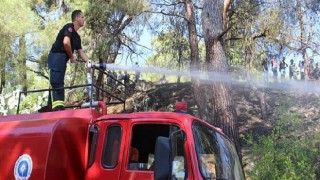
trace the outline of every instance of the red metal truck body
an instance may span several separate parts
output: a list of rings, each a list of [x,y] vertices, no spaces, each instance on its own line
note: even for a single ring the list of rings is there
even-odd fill
[[[14,179],[14,169],[17,159],[24,154],[28,154],[32,159],[32,168],[31,179],[83,179],[85,172],[87,160],[86,153],[87,146],[88,128],[89,124],[100,115],[98,112],[90,109],[80,109],[78,110],[68,110],[64,111],[34,114],[8,116],[0,118],[0,160],[1,158],[0,167],[0,175],[1,179]]]
[[[199,167],[199,157],[196,152],[194,135],[193,131],[195,121],[211,128],[215,131],[220,134],[219,130],[204,122],[192,116],[185,114],[166,112],[153,112],[122,114],[104,115],[94,110],[88,108],[86,109],[80,109],[34,114],[30,114],[0,117],[0,175],[1,179],[26,179],[45,180],[55,179],[64,180],[99,179],[148,180],[154,178],[154,173],[152,161],[157,137],[162,136],[169,137],[172,132],[178,129],[185,132],[186,139],[182,146],[177,148],[179,152],[184,154],[182,179],[187,179],[194,180],[205,179]],[[139,153],[137,159],[133,160],[131,152],[134,147]],[[95,132],[89,129],[94,126]]]

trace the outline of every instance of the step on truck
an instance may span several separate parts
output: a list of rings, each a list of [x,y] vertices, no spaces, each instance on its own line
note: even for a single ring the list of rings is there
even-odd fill
[[[72,108],[60,111],[29,114],[19,114],[0,117],[0,180],[9,180],[103,180],[107,179],[114,180],[165,180],[169,179],[176,180],[196,180],[219,179],[240,180],[245,179],[242,167],[234,145],[219,129],[197,118],[185,113],[169,112],[144,112],[121,114],[107,114],[107,106],[105,102],[99,101],[90,101],[90,103],[78,108]]]

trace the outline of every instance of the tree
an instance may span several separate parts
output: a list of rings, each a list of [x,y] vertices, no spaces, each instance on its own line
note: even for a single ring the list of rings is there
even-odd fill
[[[194,72],[199,72],[200,74],[200,59],[198,43],[195,13],[195,9],[192,0],[186,0],[185,2],[186,16],[188,26],[189,36],[190,51],[191,63],[191,71]],[[195,101],[198,107],[199,111],[200,118],[204,119],[205,120],[210,120],[211,118],[208,112],[208,107],[207,98],[205,95],[200,79],[192,77],[191,80],[193,93],[195,98]]]
[[[91,36],[94,42],[92,47],[93,51],[93,58],[97,58],[99,61],[99,63],[114,63],[117,57],[121,50],[127,49],[129,54],[137,53],[136,50],[137,43],[135,42],[139,39],[141,32],[139,24],[144,24],[146,16],[138,16],[144,11],[148,10],[148,6],[149,6],[147,1],[140,1],[136,0],[132,1],[127,1],[123,0],[119,1],[90,0],[89,0],[89,4],[86,15],[87,15],[87,23],[89,24],[91,31]],[[97,85],[103,88],[102,80],[102,73],[99,73],[97,80]],[[99,91],[95,94],[99,97]]]
[[[130,53],[135,53],[136,43],[140,36],[141,32],[140,25],[144,23],[148,15],[142,15],[142,12],[148,10],[149,6],[147,1],[109,1],[105,2],[104,0],[96,1],[89,0],[89,3],[86,14],[87,18],[87,23],[91,30],[91,37],[95,40],[92,47],[96,50],[93,52],[93,56],[104,62],[113,63],[121,50],[127,48]]]
[[[279,28],[273,28],[269,30],[273,26],[274,22],[274,18],[278,14],[277,11],[272,11],[273,17],[268,13],[266,13],[263,6],[263,2],[253,0],[249,2],[247,1],[239,1],[233,4],[228,17],[229,21],[230,20],[226,26],[230,29],[227,33],[227,52],[229,59],[229,65],[244,65],[246,68],[232,68],[237,69],[238,73],[246,74],[248,91],[252,92],[256,95],[260,102],[261,114],[264,119],[267,117],[267,102],[265,98],[265,94],[263,90],[257,88],[253,80],[256,77],[252,77],[252,71],[256,70],[261,71],[261,59],[267,59],[265,48],[264,50],[264,45],[266,42],[265,38],[268,34],[271,35],[279,31]],[[268,21],[267,21],[263,18],[268,18]]]
[[[230,5],[230,1],[226,0],[227,1],[222,0],[214,1],[204,0],[203,6],[202,17],[202,25],[203,29],[206,48],[206,62],[208,65],[208,70],[217,73],[223,73],[228,78],[227,69],[228,69],[225,43],[226,23],[226,11]],[[225,133],[235,142],[240,154],[239,136],[237,120],[237,115],[234,103],[230,93],[230,86],[227,79],[216,79],[211,86],[209,96],[211,103],[213,107],[213,120],[211,123],[217,126],[222,128]]]
[[[27,56],[26,41],[25,34],[21,34],[23,35],[19,36],[19,46],[18,44],[19,49],[19,53],[17,57],[18,63],[18,67],[22,67],[21,66],[24,68],[19,68],[20,70],[22,83],[22,90],[27,92],[28,88],[27,72],[26,68],[23,67],[26,66],[27,66]],[[27,95],[27,93],[24,94]]]
[[[32,12],[28,9],[30,1],[25,1],[23,2],[15,0],[5,0],[1,2],[0,9],[0,17],[2,20],[0,23],[0,38],[2,42],[0,46],[0,56],[2,60],[0,64],[1,70],[1,83],[0,90],[2,91],[9,81],[12,86],[16,86],[24,82],[23,89],[27,89],[27,75],[25,71],[26,63],[26,49],[23,47],[26,47],[26,43],[25,39],[26,35],[32,33],[37,25],[36,19],[34,17]],[[16,72],[23,72],[21,76],[16,76]],[[12,72],[14,76],[10,75]],[[10,69],[13,71],[8,71]]]
[[[177,69],[178,71],[187,69],[187,63],[189,51],[187,39],[183,36],[183,33],[181,33],[180,29],[176,29],[178,30],[172,30],[168,32],[162,34],[158,36],[152,41],[152,45],[154,49],[155,53],[155,54],[146,61],[147,65],[151,65],[157,67],[165,68],[170,69]],[[180,76],[179,75],[177,81],[179,84],[180,80]],[[161,75],[158,75],[158,76],[160,80]]]

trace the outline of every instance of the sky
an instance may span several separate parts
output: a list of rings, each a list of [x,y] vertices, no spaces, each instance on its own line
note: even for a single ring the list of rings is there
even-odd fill
[[[115,63],[116,65],[127,66],[132,66],[136,63],[134,62],[138,62],[139,65],[144,66],[146,61],[148,58],[148,57],[152,56],[153,52],[152,53],[151,41],[152,37],[150,31],[149,31],[146,29],[145,29],[142,34],[139,41],[138,40],[138,44],[142,45],[144,47],[139,47],[139,50],[143,51],[144,54],[140,56],[136,55],[130,57],[128,61],[128,55],[127,53],[123,53],[118,56]],[[146,47],[150,49],[143,48]]]

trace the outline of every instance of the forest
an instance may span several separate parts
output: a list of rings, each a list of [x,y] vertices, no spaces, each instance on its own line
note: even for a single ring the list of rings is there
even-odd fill
[[[47,62],[48,54],[59,31],[65,24],[71,22],[71,12],[80,8],[85,18],[85,26],[79,30],[83,49],[93,62],[112,64],[116,67],[127,67],[132,78],[136,72],[133,67],[139,62],[143,83],[148,84],[158,83],[165,78],[167,82],[160,87],[188,84],[190,88],[189,94],[196,109],[196,116],[222,129],[227,136],[234,141],[238,150],[242,155],[247,179],[320,179],[320,155],[319,125],[320,117],[317,108],[320,90],[318,81],[320,54],[320,22],[320,0],[314,0],[175,0],[12,0],[1,0],[0,8],[0,116],[16,114],[18,93],[24,91],[49,88],[49,80]],[[268,132],[259,134],[244,130],[250,123],[243,120],[244,116],[241,109],[245,108],[248,113],[251,109],[248,104],[240,108],[239,91],[248,96],[248,102],[254,99],[256,111],[261,122],[268,124]],[[21,113],[33,113],[46,104],[48,94],[38,93],[31,94],[24,92],[21,104]],[[84,62],[68,64],[65,81],[66,87],[86,83],[86,72]],[[83,95],[81,91],[77,92],[66,90],[67,101],[73,101]],[[100,74],[96,74],[96,83],[103,88],[105,80]],[[152,68],[161,69],[152,74]]]

